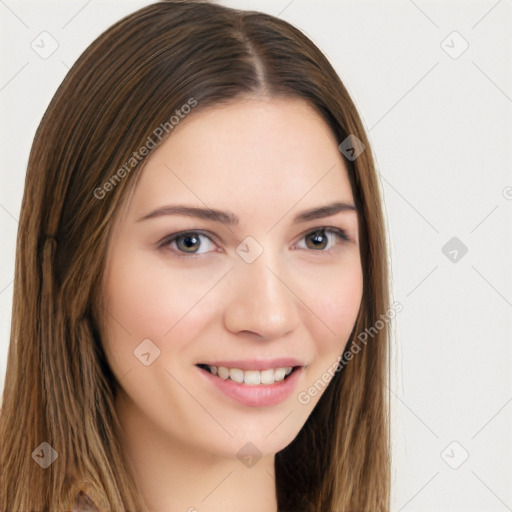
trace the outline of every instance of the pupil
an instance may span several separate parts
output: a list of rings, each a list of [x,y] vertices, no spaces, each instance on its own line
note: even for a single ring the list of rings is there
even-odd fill
[[[198,241],[198,237],[196,235],[188,236],[190,235],[186,235],[181,237],[181,240],[185,242],[185,248],[188,249],[193,248],[194,245],[197,245]]]
[[[322,238],[325,244],[325,234],[323,231],[319,231],[313,234],[311,240],[314,240],[315,247],[317,248],[320,246],[316,244],[318,244],[322,245]]]

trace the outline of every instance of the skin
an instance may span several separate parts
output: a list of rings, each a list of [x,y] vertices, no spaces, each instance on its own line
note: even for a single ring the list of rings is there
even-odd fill
[[[155,148],[144,166],[143,174],[122,215],[115,219],[104,273],[102,337],[108,360],[120,384],[116,407],[123,430],[122,443],[149,511],[220,512],[276,512],[274,456],[295,438],[325,390],[325,386],[306,404],[298,402],[298,394],[312,386],[335,362],[344,349],[360,308],[363,286],[356,211],[349,211],[295,225],[291,221],[298,212],[337,201],[354,203],[347,172],[335,138],[324,120],[301,99],[250,98],[192,113],[175,128],[168,139]],[[283,402],[270,407],[248,407],[234,401],[198,374],[197,362],[219,359],[273,358],[292,355],[307,364],[293,393]],[[238,226],[180,215],[168,215],[137,221],[159,207],[178,204],[229,210],[241,218]],[[253,263],[247,264],[235,250],[250,235],[263,247],[263,252]],[[171,234],[186,230],[207,232],[189,247],[176,241],[159,248],[158,243]],[[133,353],[143,339],[151,339],[161,354],[147,367]],[[253,467],[244,466],[236,454],[247,442],[252,442],[263,456]],[[347,242],[328,232],[315,246],[313,231],[330,226],[344,230],[349,238]]]

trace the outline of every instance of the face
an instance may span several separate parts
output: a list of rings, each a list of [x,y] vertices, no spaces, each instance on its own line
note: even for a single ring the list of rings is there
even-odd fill
[[[346,168],[333,135],[323,120],[303,100],[279,99],[268,100],[250,99],[190,114],[150,156],[124,213],[115,219],[104,273],[102,335],[107,358],[120,384],[119,403],[174,445],[233,458],[249,441],[263,454],[274,454],[288,445],[298,433],[328,385],[325,374],[334,368],[355,323],[362,297],[363,281],[358,235],[358,220]],[[336,203],[342,206],[322,211],[316,209]]]

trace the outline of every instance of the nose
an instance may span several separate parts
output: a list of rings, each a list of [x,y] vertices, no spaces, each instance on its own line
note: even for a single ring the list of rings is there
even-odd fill
[[[256,260],[249,264],[240,260],[231,273],[229,289],[233,291],[230,295],[224,311],[224,322],[227,329],[236,334],[247,333],[258,339],[268,340],[281,338],[296,329],[300,321],[299,300],[293,292],[293,285],[290,273],[285,271],[268,252],[264,251]]]

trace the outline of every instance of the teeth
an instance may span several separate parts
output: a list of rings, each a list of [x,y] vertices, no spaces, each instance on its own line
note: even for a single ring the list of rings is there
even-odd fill
[[[279,368],[274,371],[274,381],[283,381],[286,373],[286,369],[284,368]]]
[[[229,378],[231,380],[239,383],[243,383],[250,386],[262,384],[269,385],[284,380],[284,378],[292,372],[292,367],[284,367],[273,369],[269,369],[260,371],[256,370],[243,370],[236,368],[231,368],[211,366],[209,365],[208,367],[211,373],[225,380]]]
[[[243,373],[243,382],[248,385],[256,385],[260,384],[261,380],[261,373],[258,371],[246,371],[241,373]]]
[[[218,376],[223,379],[227,379],[229,376],[229,371],[227,368],[223,367],[218,367],[217,370]],[[213,374],[212,368],[216,368],[210,366],[210,370]]]
[[[260,372],[259,371],[260,375],[261,383],[264,384],[273,384],[274,382],[274,370],[272,369],[267,369],[269,370],[264,370]]]
[[[231,368],[233,369],[229,369],[229,378],[234,381],[240,383],[244,382],[244,373],[241,369]]]

